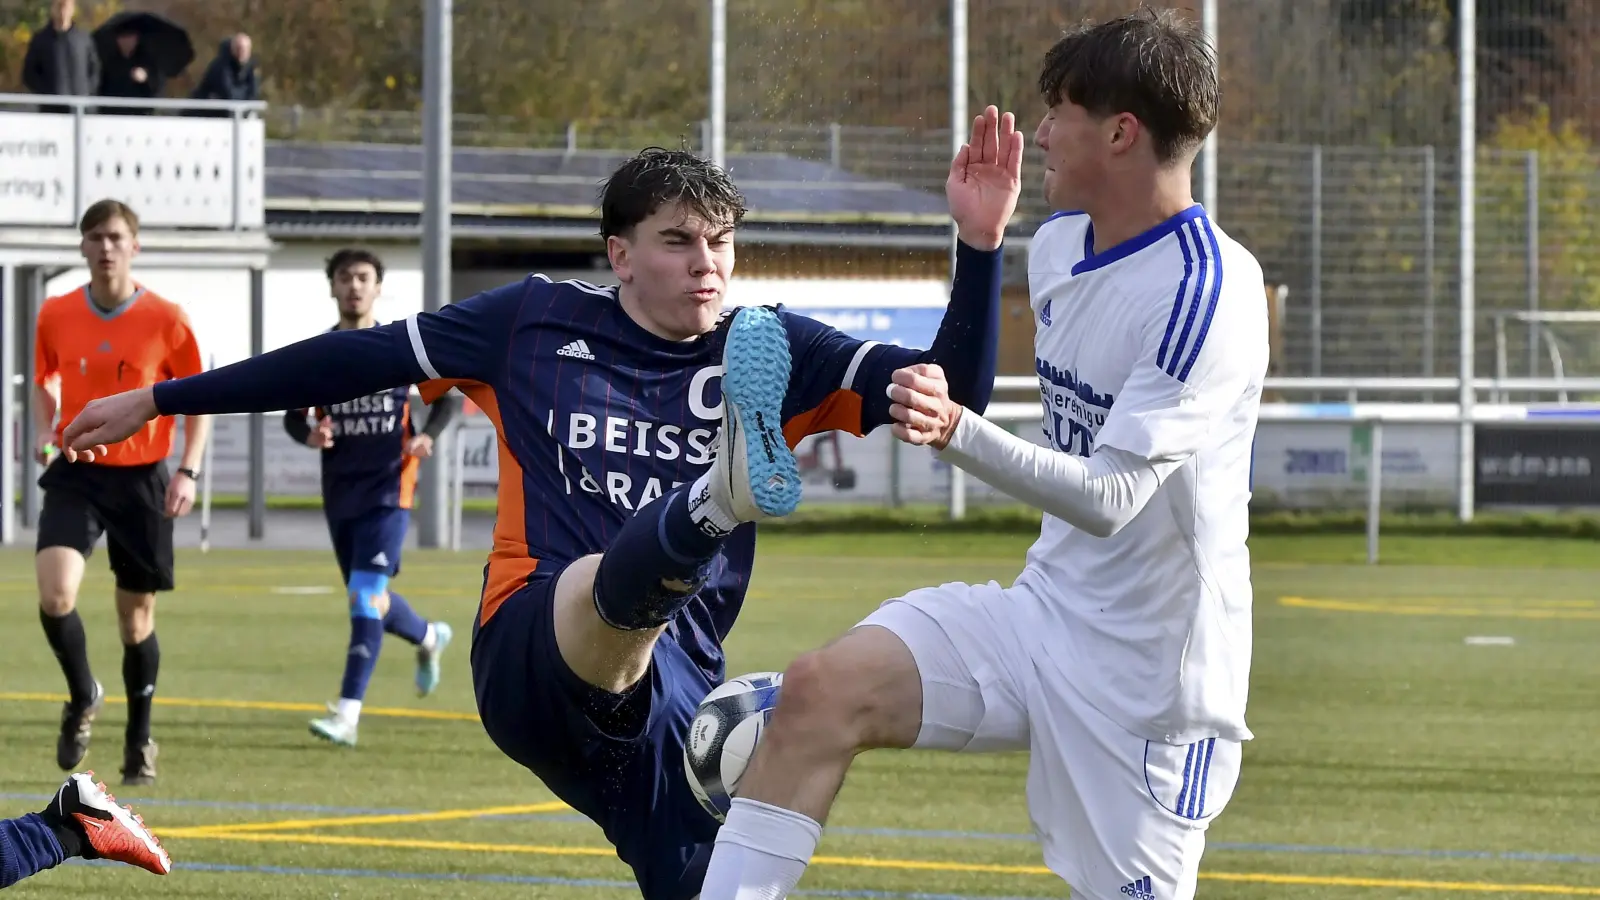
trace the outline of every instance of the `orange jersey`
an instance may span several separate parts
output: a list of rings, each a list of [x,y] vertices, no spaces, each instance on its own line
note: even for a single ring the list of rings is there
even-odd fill
[[[85,287],[46,300],[40,309],[35,333],[35,384],[44,387],[59,377],[59,417],[54,435],[59,445],[62,431],[92,400],[199,373],[203,370],[197,341],[183,308],[140,287],[134,297],[109,313],[94,304]],[[109,447],[104,464],[116,466],[143,465],[163,460],[172,453],[174,418],[163,416],[152,421],[132,437]]]

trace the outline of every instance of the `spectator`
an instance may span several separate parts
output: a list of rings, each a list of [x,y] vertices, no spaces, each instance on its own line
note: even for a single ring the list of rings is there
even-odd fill
[[[90,35],[74,25],[76,0],[52,0],[50,24],[34,34],[28,46],[23,65],[23,83],[30,92],[40,94],[91,96],[98,92],[101,78],[101,62]],[[69,112],[71,108],[53,105],[40,107],[43,112]]]
[[[260,99],[259,77],[252,51],[252,40],[247,34],[239,33],[220,43],[217,55],[207,68],[200,82],[191,94],[191,98],[198,100],[253,101]],[[195,115],[222,116],[227,114],[217,111],[196,112]]]
[[[117,52],[104,60],[100,89],[101,96],[131,99],[153,99],[161,96],[166,80],[154,56],[143,44],[137,31],[128,30],[115,35]],[[151,114],[152,108],[103,108],[100,112],[110,114]]]

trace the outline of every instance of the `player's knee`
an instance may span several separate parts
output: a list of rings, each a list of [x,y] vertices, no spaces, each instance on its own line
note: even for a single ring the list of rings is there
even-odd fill
[[[867,745],[877,709],[869,693],[859,689],[851,673],[858,669],[858,662],[832,648],[825,648],[800,655],[785,669],[779,705],[772,724],[773,732],[780,732],[787,723],[789,733],[805,735],[808,742],[826,741],[840,751],[854,751]]]
[[[348,585],[348,596],[350,604],[350,613],[352,618],[382,619],[388,606],[387,584],[388,576],[379,572],[358,570],[351,574]]]
[[[777,731],[780,720],[787,720],[793,733],[806,735],[806,740],[815,742],[824,736],[835,741],[840,749],[858,750],[911,746],[917,738],[921,719],[921,683],[914,659],[899,638],[881,629],[860,629],[824,648],[801,655],[786,669],[778,709],[772,724]]]
[[[68,614],[76,607],[76,592],[63,586],[43,586],[40,591],[40,609],[46,614],[53,617],[59,617]]]

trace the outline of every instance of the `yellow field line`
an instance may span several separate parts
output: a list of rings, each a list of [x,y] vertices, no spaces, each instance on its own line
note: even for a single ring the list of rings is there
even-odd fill
[[[516,815],[563,811],[570,808],[563,801],[548,801],[543,803],[405,814],[380,814],[311,819],[289,820],[204,827],[210,833],[232,833],[278,831],[290,831],[307,828],[396,824],[449,821],[491,816]]]
[[[160,832],[160,837],[361,847],[539,855],[548,856],[615,857],[614,849],[601,847],[529,845],[306,834],[263,834],[197,830],[181,832],[170,829]],[[1264,873],[1202,872],[1199,877],[1204,880],[1285,885],[1426,890],[1446,892],[1525,893],[1565,896],[1600,896],[1600,887],[1541,884],[1509,884],[1482,882],[1459,882]],[[819,856],[812,858],[812,865],[918,871],[1046,876],[1053,875],[1047,867],[1032,865],[1010,865],[838,856]]]
[[[1410,616],[1439,616],[1549,620],[1600,620],[1600,611],[1556,609],[1524,609],[1433,605],[1416,603],[1396,604],[1283,596],[1278,599],[1281,606],[1332,611],[1373,613]]]
[[[357,815],[353,816],[200,826],[189,828],[170,829],[163,834],[176,833],[180,836],[186,836],[268,832],[330,827],[404,824],[460,820],[491,816],[518,815],[563,811],[571,808],[561,801],[548,801],[543,803],[417,813]]]
[[[171,698],[158,696],[154,700],[154,704],[177,707],[233,709],[287,712],[326,712],[325,705],[312,703],[191,698]],[[403,708],[363,707],[362,714],[384,717],[478,722],[476,713]],[[68,701],[67,695],[48,693],[0,692],[0,701],[39,702],[59,703]],[[106,696],[108,703],[126,703],[123,697]]]

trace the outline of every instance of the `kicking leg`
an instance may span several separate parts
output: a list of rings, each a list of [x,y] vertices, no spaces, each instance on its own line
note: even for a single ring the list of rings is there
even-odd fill
[[[954,585],[921,591],[884,605],[860,626],[821,650],[800,656],[786,671],[780,699],[718,835],[700,900],[779,900],[795,887],[812,857],[828,812],[855,756],[867,749],[912,747],[961,751],[1027,748],[1027,719],[1017,674],[1006,669],[1027,662],[1019,648],[990,639],[995,624],[980,603],[999,587]],[[973,673],[987,670],[984,683]],[[972,664],[981,652],[987,663]]]
[[[91,773],[81,773],[70,776],[43,811],[0,822],[0,888],[8,887],[25,878],[61,864],[68,858],[106,859],[134,865],[156,874],[165,874],[171,870],[171,858],[133,810],[117,804],[102,784],[94,782]]]
[[[677,488],[637,512],[623,527],[604,554],[578,560],[563,571],[555,593],[555,634],[563,659],[581,680],[612,693],[623,693],[646,673],[655,641],[667,623],[704,584],[713,557],[737,525],[790,514],[800,499],[799,468],[778,427],[790,375],[788,336],[781,321],[769,309],[749,308],[740,311],[730,326],[724,348],[723,413],[715,459],[710,469],[695,482]]]

